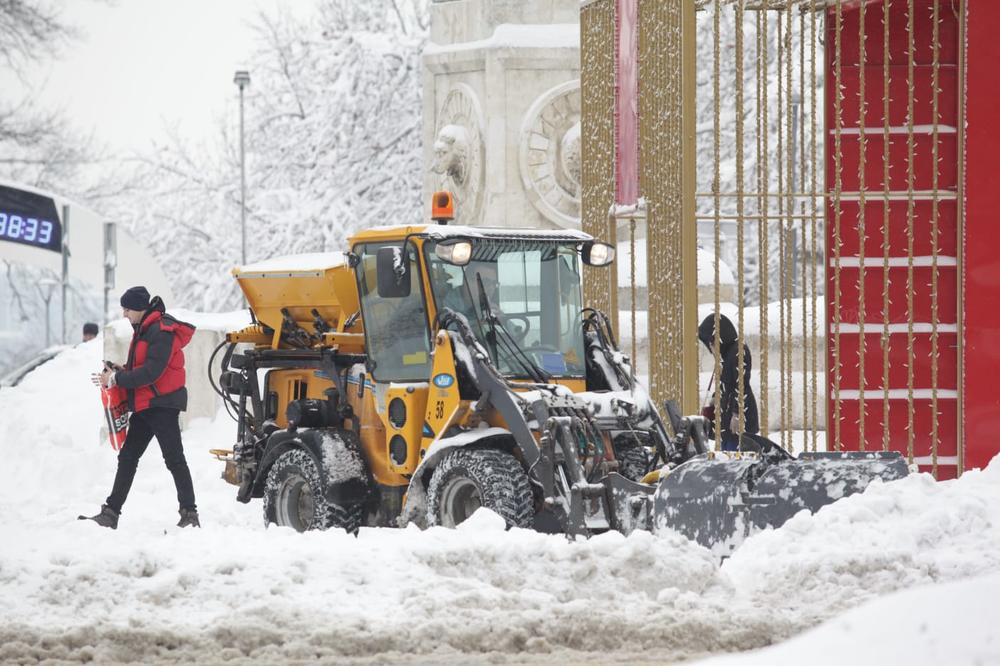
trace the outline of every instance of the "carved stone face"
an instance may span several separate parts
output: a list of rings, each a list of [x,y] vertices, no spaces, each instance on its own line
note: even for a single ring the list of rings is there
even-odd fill
[[[427,184],[438,190],[449,190],[454,198],[456,216],[464,224],[476,225],[482,221],[482,204],[485,175],[484,152],[485,145],[482,138],[483,117],[476,92],[466,84],[456,83],[450,89],[436,115],[436,133],[429,146],[430,150],[428,167],[432,174]]]
[[[432,171],[439,174],[446,174],[458,184],[464,184],[466,176],[469,146],[466,129],[458,125],[450,124],[442,127],[437,136],[434,145],[434,161],[431,167]]]

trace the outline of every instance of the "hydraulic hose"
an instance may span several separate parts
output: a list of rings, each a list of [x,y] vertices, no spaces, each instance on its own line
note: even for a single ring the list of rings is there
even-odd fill
[[[238,403],[229,395],[220,388],[212,374],[212,369],[219,351],[228,344],[229,348],[222,362],[221,372],[225,372],[228,368],[228,360],[236,346],[236,343],[229,343],[224,339],[212,352],[208,366],[208,379],[213,390],[222,400],[228,414],[235,422],[239,423],[240,419],[238,415],[239,407]]]

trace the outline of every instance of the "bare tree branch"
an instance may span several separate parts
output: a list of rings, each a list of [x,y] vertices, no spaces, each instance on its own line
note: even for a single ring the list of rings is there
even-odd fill
[[[19,76],[23,75],[25,68],[51,56],[54,48],[61,46],[78,35],[75,29],[62,21],[57,10],[48,4],[34,0],[0,0],[0,58]]]

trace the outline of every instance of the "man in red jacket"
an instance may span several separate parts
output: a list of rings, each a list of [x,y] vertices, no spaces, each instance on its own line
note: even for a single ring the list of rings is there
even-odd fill
[[[134,331],[125,368],[107,369],[99,375],[99,380],[103,386],[117,386],[126,389],[131,413],[127,435],[118,457],[118,466],[112,490],[99,514],[81,519],[90,519],[105,527],[116,529],[120,513],[134,479],[138,462],[153,437],[157,439],[167,467],[173,476],[180,508],[179,527],[193,526],[200,527],[191,475],[184,456],[179,425],[179,414],[187,405],[183,348],[190,340],[194,332],[194,326],[177,320],[166,313],[162,300],[158,296],[152,299],[144,286],[129,288],[120,299],[124,317],[132,324]]]

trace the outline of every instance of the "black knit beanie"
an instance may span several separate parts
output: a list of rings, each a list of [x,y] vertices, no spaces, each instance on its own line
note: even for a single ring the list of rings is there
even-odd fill
[[[149,308],[150,302],[150,294],[144,286],[137,286],[127,289],[122,295],[120,301],[121,307],[126,308],[130,310],[142,312]]]

